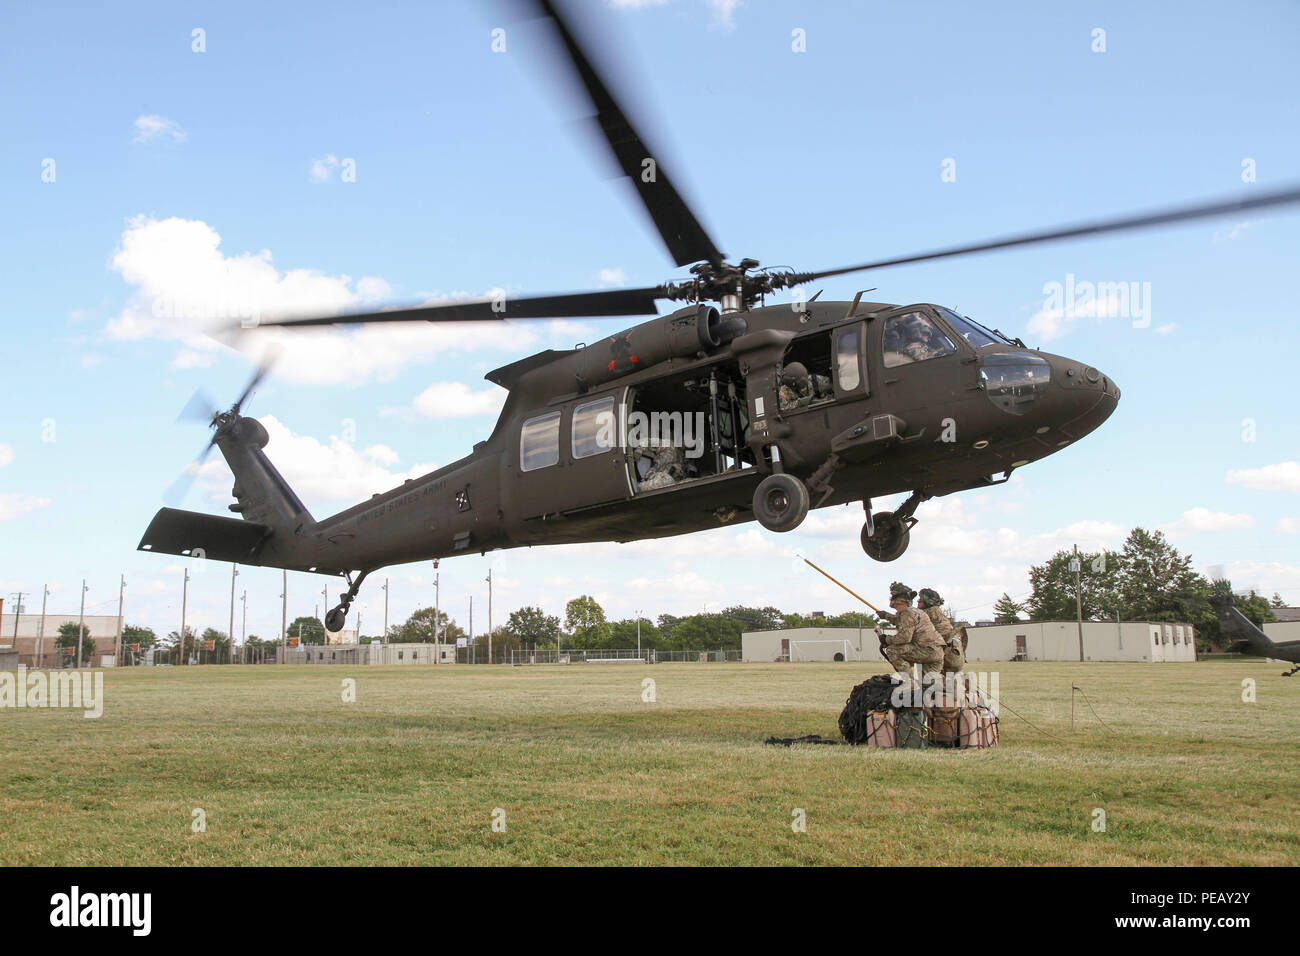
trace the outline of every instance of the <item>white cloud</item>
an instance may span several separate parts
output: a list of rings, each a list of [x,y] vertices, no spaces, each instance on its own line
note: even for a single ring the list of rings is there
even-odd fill
[[[14,459],[14,454],[11,446],[0,442],[0,467],[8,466]]]
[[[1199,506],[1183,512],[1179,519],[1164,526],[1164,530],[1170,533],[1205,532],[1246,529],[1252,528],[1256,525],[1253,516],[1243,513],[1214,512]]]
[[[1167,335],[1173,332],[1177,327],[1177,323],[1167,323],[1156,328],[1156,332],[1161,335]]]
[[[598,271],[597,278],[600,283],[612,285],[621,284],[626,281],[626,275],[625,270],[621,267],[605,268]]]
[[[334,154],[329,154],[321,159],[312,159],[309,170],[309,178],[312,183],[324,183],[331,179],[333,171],[339,166],[339,161]]]
[[[1078,321],[1089,318],[1097,322],[1129,315],[1130,307],[1126,297],[1116,293],[1104,296],[1095,296],[1078,304],[1070,304],[1063,308],[1050,308],[1045,305],[1029,319],[1025,330],[1037,340],[1048,341],[1061,337],[1071,330]]]
[[[221,236],[204,221],[173,218],[160,220],[138,215],[129,221],[112,261],[113,268],[135,289],[121,314],[109,321],[105,331],[117,340],[157,339],[179,341],[192,353],[211,353],[226,347],[214,337],[253,316],[337,315],[390,295],[390,285],[381,277],[330,276],[311,269],[277,270],[269,250],[226,256],[220,249]],[[262,348],[280,347],[284,352],[274,374],[291,381],[310,384],[359,383],[375,378],[387,380],[405,365],[434,358],[450,350],[509,349],[512,355],[537,341],[536,332],[516,324],[491,321],[431,325],[427,323],[288,331],[265,329],[240,341]],[[177,358],[193,365],[194,357]]]
[[[1300,534],[1300,518],[1285,517],[1279,520],[1276,530],[1282,533],[1289,534]]]
[[[1253,222],[1249,221],[1243,221],[1233,226],[1230,230],[1224,231],[1220,231],[1216,230],[1213,237],[1213,242],[1231,241],[1236,239],[1253,226]]]
[[[174,121],[155,114],[138,116],[134,122],[135,134],[132,141],[142,143],[158,141],[165,141],[177,143],[187,142],[188,135],[180,125]]]
[[[1231,470],[1227,473],[1226,481],[1231,484],[1239,484],[1254,490],[1285,491],[1300,492],[1300,461],[1288,461],[1253,469]]]
[[[499,413],[508,393],[504,389],[494,386],[474,392],[462,382],[440,382],[430,385],[413,400],[414,411],[422,417],[430,419],[440,419],[459,418]]]
[[[20,494],[0,493],[0,521],[7,521],[27,513],[46,507],[51,503],[51,499]]]
[[[742,4],[744,0],[705,0],[706,4],[713,12],[713,25],[729,30],[734,29],[735,25],[734,16],[735,12]]]
[[[205,368],[213,365],[214,357],[212,353],[202,353],[188,349],[183,349],[177,353],[170,363],[170,368],[175,369]]]
[[[293,489],[311,509],[315,501],[354,502],[396,487],[409,478],[421,477],[437,468],[431,463],[416,464],[404,471],[389,470],[398,463],[398,455],[389,446],[375,445],[360,451],[333,435],[325,443],[311,436],[296,434],[271,414],[258,419],[268,431],[267,455]],[[232,477],[225,460],[216,455],[197,470],[199,481],[210,498],[219,501],[228,501]]]

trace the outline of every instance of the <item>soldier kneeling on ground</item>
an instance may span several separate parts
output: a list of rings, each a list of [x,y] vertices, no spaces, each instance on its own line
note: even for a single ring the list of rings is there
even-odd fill
[[[894,610],[893,620],[897,628],[895,633],[884,637],[883,653],[896,672],[909,673],[911,663],[921,663],[923,681],[926,674],[941,674],[943,669],[945,645],[928,616],[909,605],[916,593],[900,582],[893,582],[890,587],[890,605]]]
[[[965,662],[964,649],[961,643],[961,634],[942,611],[942,597],[932,588],[922,588],[919,593],[917,603],[919,609],[929,618],[939,636],[945,644],[942,671],[946,673],[956,673],[963,669]]]

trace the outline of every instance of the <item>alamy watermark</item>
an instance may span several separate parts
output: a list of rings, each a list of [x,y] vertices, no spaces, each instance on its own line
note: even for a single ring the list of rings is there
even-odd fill
[[[97,719],[103,715],[103,671],[28,671],[25,665],[19,665],[17,672],[0,672],[0,708],[59,708],[82,709],[86,719]]]

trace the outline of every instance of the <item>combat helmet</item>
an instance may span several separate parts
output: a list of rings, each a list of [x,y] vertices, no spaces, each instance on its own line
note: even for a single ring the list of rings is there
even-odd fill
[[[940,595],[933,588],[922,588],[919,593],[920,599],[925,602],[927,607],[941,608],[943,604],[943,601]]]
[[[909,602],[916,596],[916,592],[909,588],[906,584],[897,581],[890,584],[890,596],[891,600],[900,599]]]
[[[809,379],[809,374],[805,366],[801,363],[796,361],[785,365],[782,371],[781,378],[782,384],[793,385],[799,384]]]

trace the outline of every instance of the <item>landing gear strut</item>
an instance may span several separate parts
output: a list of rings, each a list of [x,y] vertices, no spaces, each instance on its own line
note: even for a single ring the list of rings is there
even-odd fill
[[[369,571],[362,571],[354,583],[350,574],[344,574],[349,583],[349,588],[342,596],[339,604],[328,612],[325,619],[326,628],[330,632],[337,632],[343,629],[351,602],[355,599],[361,585]]]
[[[866,519],[860,537],[861,546],[866,554],[875,560],[885,562],[896,560],[905,552],[910,542],[910,529],[917,522],[913,515],[917,506],[930,496],[918,491],[913,493],[896,512],[872,513],[870,499],[865,499],[863,503]]]

